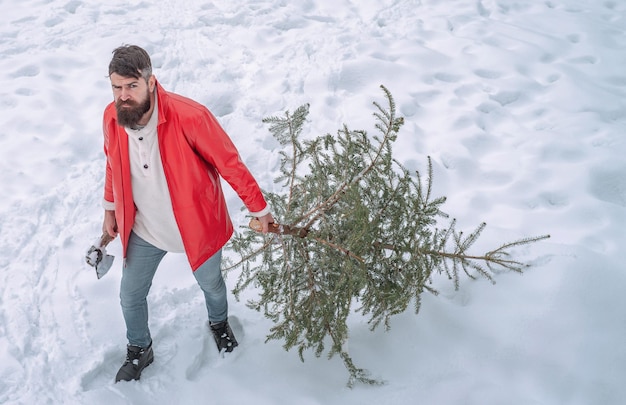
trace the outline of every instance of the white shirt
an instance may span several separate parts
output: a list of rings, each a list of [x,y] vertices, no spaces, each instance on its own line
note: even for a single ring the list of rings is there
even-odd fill
[[[159,148],[157,128],[158,120],[158,101],[155,95],[155,104],[151,118],[145,127],[137,130],[124,127],[128,135],[129,153],[133,199],[137,209],[133,229],[136,234],[146,241],[160,249],[171,252],[184,252],[184,247],[181,235],[175,219],[168,187],[164,172]]]

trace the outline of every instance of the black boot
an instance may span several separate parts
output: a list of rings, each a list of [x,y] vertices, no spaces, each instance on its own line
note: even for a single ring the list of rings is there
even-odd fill
[[[227,319],[226,321],[215,323],[211,323],[210,325],[215,341],[220,352],[224,351],[228,352],[232,352],[234,348],[238,346],[238,343],[229,325]]]
[[[145,368],[153,362],[154,358],[152,347],[152,343],[146,348],[131,345],[127,345],[127,356],[125,361],[116,375],[115,382],[124,381],[139,380],[143,369]]]

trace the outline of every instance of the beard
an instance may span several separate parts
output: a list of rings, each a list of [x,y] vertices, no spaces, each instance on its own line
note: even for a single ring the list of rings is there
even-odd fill
[[[122,101],[120,98],[116,103],[118,124],[125,127],[133,128],[137,127],[139,122],[145,113],[149,111],[151,104],[149,91],[147,91],[145,100],[140,103],[130,100]]]

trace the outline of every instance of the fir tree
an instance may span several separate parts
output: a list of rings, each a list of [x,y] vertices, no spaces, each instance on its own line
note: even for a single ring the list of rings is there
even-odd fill
[[[228,247],[240,255],[241,260],[229,267],[242,269],[234,291],[236,296],[252,284],[260,289],[259,299],[247,303],[250,307],[262,312],[275,323],[266,339],[283,340],[286,351],[297,347],[301,360],[305,350],[313,349],[316,356],[327,353],[329,357],[339,354],[349,372],[349,387],[357,381],[372,384],[380,383],[354,364],[346,348],[348,335],[347,316],[356,311],[367,317],[372,330],[382,324],[388,329],[391,316],[404,312],[412,303],[419,312],[421,295],[425,290],[437,294],[431,283],[433,275],[442,274],[449,278],[457,289],[463,273],[471,278],[484,277],[494,282],[494,271],[503,269],[521,272],[526,265],[510,257],[512,248],[541,240],[549,236],[532,237],[505,244],[482,255],[472,255],[469,250],[485,227],[484,222],[468,235],[455,229],[455,223],[441,209],[446,197],[432,197],[433,172],[430,157],[425,180],[420,172],[412,173],[392,157],[392,146],[403,123],[403,118],[397,116],[393,96],[382,86],[388,105],[386,109],[374,101],[377,135],[371,136],[364,130],[351,130],[345,125],[334,136],[329,134],[310,140],[301,140],[301,133],[310,108],[307,104],[283,116],[264,119],[273,135],[284,148],[281,154],[280,176],[275,180],[284,186],[284,194],[267,193],[268,201],[280,223],[266,236],[248,229],[233,238]],[[447,224],[444,228],[438,226],[443,218]]]

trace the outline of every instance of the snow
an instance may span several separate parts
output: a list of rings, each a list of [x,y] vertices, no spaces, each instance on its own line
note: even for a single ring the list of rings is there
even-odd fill
[[[625,400],[626,350],[626,277],[619,255],[626,243],[626,142],[626,3],[619,1],[573,0],[306,0],[302,2],[225,0],[154,1],[0,0],[0,178],[3,190],[0,211],[0,403],[7,404],[469,404],[621,404]],[[159,268],[149,299],[156,360],[137,382],[113,384],[113,378],[125,355],[125,331],[118,300],[122,258],[118,240],[108,250],[117,257],[111,272],[100,280],[84,262],[85,251],[99,237],[104,163],[101,133],[102,109],[112,98],[106,70],[113,48],[126,43],[143,45],[152,55],[156,75],[164,87],[202,102],[216,114],[264,189],[277,192],[278,148],[261,119],[311,103],[306,137],[335,132],[342,125],[373,131],[372,101],[385,102],[379,84],[390,89],[406,122],[395,148],[396,157],[410,169],[425,170],[428,155],[433,158],[436,194],[449,197],[444,209],[458,220],[459,229],[471,230],[484,220],[488,225],[478,243],[484,249],[524,237],[551,233],[552,237],[519,252],[534,265],[523,274],[498,273],[495,286],[486,280],[463,281],[458,292],[437,278],[441,296],[424,295],[419,315],[410,310],[393,318],[390,331],[371,331],[358,313],[350,319],[350,353],[356,363],[387,383],[381,386],[346,387],[347,373],[340,360],[305,354],[304,364],[295,352],[285,352],[279,341],[264,342],[272,323],[229,295],[230,311],[245,327],[241,347],[221,360],[207,334],[203,298],[183,255],[169,254]],[[248,223],[237,196],[228,188],[228,204],[237,227]],[[230,273],[226,281],[232,289],[238,274]]]

